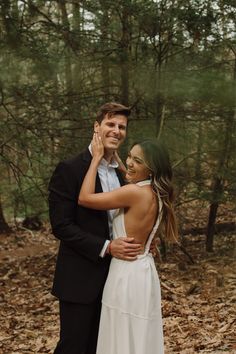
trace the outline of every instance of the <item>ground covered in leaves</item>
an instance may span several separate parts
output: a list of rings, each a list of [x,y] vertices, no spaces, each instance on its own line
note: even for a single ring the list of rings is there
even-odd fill
[[[235,234],[225,235],[221,234],[216,236],[214,253],[208,254],[204,251],[204,237],[200,235],[194,237],[189,235],[185,236],[184,246],[194,259],[194,264],[179,250],[173,250],[167,253],[168,259],[157,265],[162,284],[163,312],[166,354],[179,353],[183,354],[200,353],[236,353],[235,329],[236,325],[236,290]],[[33,232],[25,230],[16,230],[12,235],[0,235],[0,354],[15,354],[52,353],[58,337],[58,308],[57,301],[50,295],[50,291],[54,268],[58,243],[50,234],[49,230],[46,226],[42,231]]]

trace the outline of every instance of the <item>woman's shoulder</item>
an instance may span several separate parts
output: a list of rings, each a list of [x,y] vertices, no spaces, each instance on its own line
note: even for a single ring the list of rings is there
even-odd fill
[[[122,189],[123,193],[125,193],[131,196],[135,196],[137,198],[142,198],[146,193],[147,195],[147,190],[138,185],[134,183],[129,183],[131,184],[126,184],[125,186],[121,187],[121,191]]]
[[[124,188],[128,191],[133,192],[139,192],[141,191],[141,187],[138,185],[134,183],[130,183],[125,185],[121,188]]]

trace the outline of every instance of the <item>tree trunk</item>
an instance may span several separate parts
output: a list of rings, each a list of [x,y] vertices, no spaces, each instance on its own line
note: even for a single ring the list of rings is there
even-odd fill
[[[156,137],[159,138],[161,136],[164,124],[165,114],[165,108],[164,99],[160,91],[159,91],[155,98],[155,111],[156,129]]]
[[[76,101],[72,103],[74,108],[72,113],[72,117],[75,122],[77,121],[78,117],[80,118],[82,116],[81,111],[81,101],[79,98],[81,94],[83,86],[84,86],[83,71],[83,67],[84,63],[80,61],[80,56],[79,56],[81,49],[81,21],[80,4],[74,3],[73,6],[73,30],[74,32],[75,30],[77,39],[76,40],[76,47],[75,49],[78,54],[76,57],[76,61],[74,63],[74,67],[75,68],[71,69],[73,73],[73,92],[75,93]],[[77,133],[76,128],[73,132]],[[68,65],[69,67],[69,62]]]
[[[121,102],[126,105],[130,104],[129,103],[129,59],[130,37],[130,33],[129,14],[127,4],[123,4],[122,14],[121,18],[122,28],[122,35],[120,45],[121,45],[120,58],[121,80]]]
[[[66,45],[65,56],[65,71],[66,85],[68,96],[68,101],[69,107],[71,103],[72,85],[72,79],[71,58],[71,50],[70,45],[71,47],[70,34],[70,25],[67,12],[66,5],[64,0],[59,0],[58,3],[59,9],[60,9],[63,27],[63,33],[64,41]]]
[[[219,205],[218,199],[219,201],[220,197],[221,193],[222,195],[223,189],[222,181],[221,179],[217,177],[214,184],[213,191],[213,202],[210,204],[210,208],[209,212],[207,229],[206,236],[206,251],[208,252],[212,252],[213,250],[213,244],[215,231],[215,227],[217,212]]]
[[[102,90],[104,97],[104,101],[109,101],[110,95],[110,89],[111,83],[110,76],[109,45],[110,45],[109,40],[109,33],[107,24],[109,23],[109,5],[105,2],[99,0],[102,11],[101,21],[100,24],[101,34],[100,38],[101,42],[101,49],[102,53],[101,64],[101,74]]]
[[[212,194],[213,196],[209,211],[207,231],[206,236],[206,251],[211,252],[213,251],[213,245],[215,230],[215,226],[218,208],[223,195],[224,185],[224,177],[226,165],[229,158],[229,155],[232,150],[232,146],[231,145],[232,141],[232,137],[234,133],[235,129],[235,122],[236,108],[234,107],[232,114],[227,117],[225,128],[223,145],[221,154],[219,160],[217,172],[213,182],[213,189]],[[235,58],[235,62],[233,74],[233,79],[235,94],[236,98],[236,56]],[[221,135],[221,131],[219,131],[219,136]]]
[[[195,176],[197,184],[197,188],[199,194],[202,190],[203,183],[202,182],[202,178],[201,161],[202,151],[203,135],[202,122],[201,119],[198,123],[198,129],[197,146],[197,150],[195,168]]]
[[[161,135],[164,123],[165,113],[165,102],[164,97],[162,93],[163,88],[162,85],[162,75],[161,68],[162,64],[160,63],[159,62],[157,70],[156,68],[155,83],[155,87],[154,106],[154,115],[156,123],[156,136],[158,139]]]
[[[0,200],[0,233],[10,233],[11,231],[11,230],[5,219],[3,212],[2,204],[1,202],[1,198]]]
[[[221,154],[219,158],[218,167],[213,181],[212,196],[212,201],[210,205],[207,230],[206,237],[206,251],[211,252],[213,251],[213,245],[215,229],[215,224],[217,215],[217,211],[220,203],[222,199],[224,190],[224,176],[225,172],[226,164],[230,150],[232,131],[233,115],[230,117],[228,117],[225,128],[224,140]]]
[[[18,7],[17,0],[12,1],[8,0],[4,0],[6,1],[1,1],[1,5],[2,23],[5,33],[6,32],[8,43],[8,45],[14,49],[18,48],[20,46],[20,42],[21,38],[20,35],[21,31],[19,29],[19,12]]]

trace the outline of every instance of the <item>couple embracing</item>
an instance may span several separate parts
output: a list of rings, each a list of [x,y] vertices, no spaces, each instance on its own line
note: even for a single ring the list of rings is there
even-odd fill
[[[126,160],[127,171],[117,154],[117,150],[126,137],[128,119],[131,109],[120,104],[112,102],[102,106],[97,114],[92,142],[88,148],[73,159],[59,163],[54,172],[49,185],[49,203],[50,217],[53,233],[60,241],[52,293],[59,299],[60,313],[60,339],[53,354],[164,354],[160,285],[150,246],[158,229],[163,228],[166,240],[173,241],[177,236],[177,229],[172,204],[173,200],[172,175],[168,154],[163,146],[155,141],[147,140],[133,145]]]

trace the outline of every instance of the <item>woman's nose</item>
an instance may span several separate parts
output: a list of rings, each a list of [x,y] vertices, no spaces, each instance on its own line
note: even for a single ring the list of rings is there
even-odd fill
[[[131,159],[129,158],[127,158],[126,163],[127,167],[134,165],[133,164]]]

